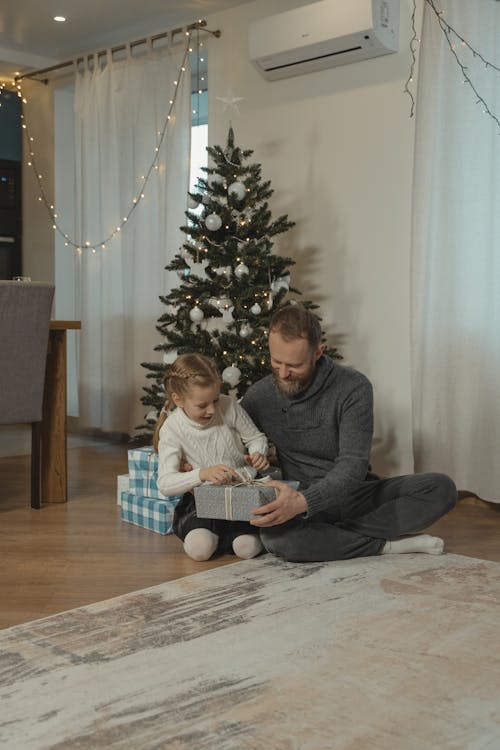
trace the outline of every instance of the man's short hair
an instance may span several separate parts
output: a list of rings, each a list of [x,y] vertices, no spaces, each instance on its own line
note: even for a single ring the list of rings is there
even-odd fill
[[[299,304],[289,304],[275,311],[270,321],[270,331],[277,332],[282,336],[282,338],[288,341],[300,338],[305,338],[312,349],[316,349],[322,342],[322,329],[318,318],[311,312]]]

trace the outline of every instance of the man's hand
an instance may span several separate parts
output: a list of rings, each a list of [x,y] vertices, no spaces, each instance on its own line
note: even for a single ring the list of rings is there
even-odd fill
[[[264,527],[272,526],[284,523],[298,515],[307,511],[308,507],[304,495],[288,485],[278,481],[273,480],[265,483],[266,488],[268,486],[276,488],[279,492],[277,498],[269,503],[252,510],[252,514],[257,517],[250,522],[253,526]]]
[[[268,460],[266,456],[259,452],[254,452],[248,456],[248,462],[251,466],[257,470],[266,470],[270,465]]]

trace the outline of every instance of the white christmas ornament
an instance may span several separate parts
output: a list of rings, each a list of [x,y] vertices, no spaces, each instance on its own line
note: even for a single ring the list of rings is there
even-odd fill
[[[282,288],[288,291],[290,284],[290,273],[280,277],[272,282],[272,289],[274,293],[278,293]]]
[[[194,262],[194,261],[190,263],[191,273],[199,278],[204,278],[206,277],[205,273],[205,269],[208,264],[208,260],[205,258],[199,262]]]
[[[190,318],[192,321],[197,323],[203,320],[204,316],[203,311],[197,305],[190,310],[189,314]]]
[[[225,323],[233,322],[233,316],[234,306],[225,306],[223,310],[222,311],[222,318]]]
[[[250,308],[250,312],[252,312],[252,314],[256,315],[260,314],[262,310],[260,305],[257,303],[256,303]]]
[[[249,270],[247,266],[243,263],[241,263],[236,266],[234,271],[235,275],[238,279],[242,279],[244,276],[249,274]]]
[[[221,311],[228,308],[232,307],[233,304],[231,299],[228,297],[221,297],[219,303],[219,308]]]
[[[217,231],[222,226],[222,221],[219,215],[212,213],[207,216],[205,220],[205,224],[207,228],[211,231]]]
[[[220,267],[214,268],[212,269],[215,274],[219,276],[224,276],[228,279],[231,275],[231,266],[228,266],[224,267]]]
[[[247,337],[252,333],[252,329],[248,323],[243,323],[240,328],[239,333],[239,334],[242,338],[246,338]]]
[[[246,194],[246,189],[244,184],[237,181],[228,186],[228,195],[234,195],[239,201],[243,200]]]
[[[193,209],[193,210],[199,206],[200,201],[194,198],[190,195],[188,195],[188,200],[187,202],[188,208]]]
[[[239,383],[241,376],[241,372],[234,364],[224,369],[222,373],[222,377],[223,381],[234,387]]]
[[[226,97],[216,97],[216,99],[224,104],[224,112],[228,108],[230,112],[234,110],[235,112],[239,114],[239,110],[238,103],[245,99],[242,97],[235,97],[231,89],[228,89]],[[231,158],[233,151],[228,147],[225,151],[227,157]]]
[[[171,364],[172,363],[176,360],[177,356],[177,352],[176,350],[172,350],[172,351],[165,352],[163,356],[163,363],[167,364]]]
[[[217,173],[215,173],[210,176],[209,181],[210,184],[215,183],[221,184],[224,183],[224,178],[221,174]]]

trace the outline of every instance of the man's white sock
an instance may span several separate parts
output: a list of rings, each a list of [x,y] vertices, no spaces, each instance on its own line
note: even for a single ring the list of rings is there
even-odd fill
[[[441,538],[423,534],[421,535],[411,536],[395,540],[387,541],[381,553],[382,554],[422,553],[438,555],[443,553],[444,543]]]

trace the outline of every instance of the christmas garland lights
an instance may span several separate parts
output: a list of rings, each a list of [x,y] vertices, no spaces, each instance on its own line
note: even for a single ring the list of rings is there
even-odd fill
[[[472,55],[483,63],[485,69],[491,69],[500,73],[500,67],[488,60],[476,49],[454,28],[444,18],[445,11],[437,7],[434,0],[424,0],[434,13],[456,62],[460,69],[463,76],[463,84],[468,85],[477,97],[476,104],[481,104],[483,108],[483,114],[487,114],[497,125],[500,133],[500,120],[489,106],[472,81],[468,73],[468,67],[461,61],[457,51],[457,41],[460,48],[467,49]],[[415,24],[416,6],[416,0],[413,0],[413,7],[411,16],[412,32],[410,43],[410,50],[412,58],[410,66],[410,72],[403,91],[410,96],[411,104],[410,118],[414,115],[415,99],[409,86],[413,81],[414,70],[416,63],[416,48],[420,40],[417,35]]]
[[[205,24],[201,23],[192,25],[185,33],[187,38],[186,45],[178,74],[174,83],[174,91],[169,101],[169,108],[162,127],[158,132],[158,137],[153,158],[147,170],[141,177],[141,186],[133,198],[129,208],[115,228],[104,238],[96,242],[85,241],[79,242],[70,236],[62,229],[54,206],[47,198],[43,183],[43,177],[37,167],[35,154],[33,150],[34,139],[31,135],[26,115],[21,114],[22,126],[25,133],[29,158],[27,165],[33,169],[39,190],[38,200],[43,203],[49,215],[53,228],[64,240],[64,245],[73,247],[80,255],[84,250],[88,250],[95,254],[98,248],[105,250],[108,243],[120,233],[138,206],[145,197],[145,190],[150,181],[152,175],[158,171],[159,165],[160,150],[164,141],[177,96],[178,88],[186,69],[186,61],[189,53],[193,51],[191,44],[191,38],[193,30],[198,31]],[[18,96],[22,99],[23,104],[27,104],[27,99],[23,96],[21,82],[14,81]],[[197,40],[197,52],[199,57],[199,49],[203,43]]]

